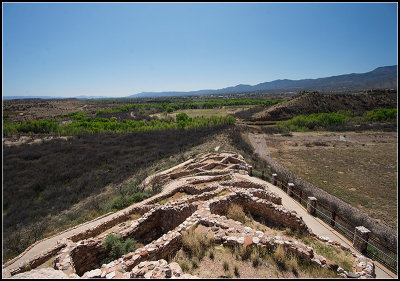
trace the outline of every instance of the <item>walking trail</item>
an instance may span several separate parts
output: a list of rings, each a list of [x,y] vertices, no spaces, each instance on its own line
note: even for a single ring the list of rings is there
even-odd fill
[[[354,251],[359,252],[352,247],[352,242],[348,240],[328,225],[308,213],[306,209],[298,202],[291,197],[285,192],[280,188],[262,180],[254,177],[250,177],[246,175],[240,175],[240,177],[259,183],[267,184],[271,191],[277,193],[282,199],[282,205],[291,210],[295,210],[303,219],[307,226],[317,235],[321,236],[328,237],[332,240],[337,241],[349,247]],[[265,159],[268,154],[266,142],[263,135],[258,135],[249,133],[249,139],[256,152],[260,157]],[[381,265],[374,261],[376,266],[375,268],[376,278],[393,278],[392,273]]]

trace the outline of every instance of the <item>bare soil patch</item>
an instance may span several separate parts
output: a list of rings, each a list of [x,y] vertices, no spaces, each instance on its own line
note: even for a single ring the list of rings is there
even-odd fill
[[[263,148],[270,156],[301,177],[319,187],[356,207],[392,227],[397,227],[397,132],[375,132],[369,131],[360,133],[352,132],[341,133],[321,132],[293,133],[293,137],[283,136],[265,136],[265,144]]]
[[[71,112],[78,111],[82,111],[88,114],[93,114],[100,110],[106,109],[122,105],[120,104],[112,104],[100,103],[87,100],[65,99],[60,100],[24,100],[3,102],[3,118],[7,117],[11,120],[20,122],[21,121],[34,120],[43,118],[47,118],[65,115]]]

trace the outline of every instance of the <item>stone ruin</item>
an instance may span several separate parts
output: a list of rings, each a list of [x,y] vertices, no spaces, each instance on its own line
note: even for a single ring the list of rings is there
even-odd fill
[[[268,185],[242,179],[239,173],[247,173],[251,175],[251,168],[240,155],[230,152],[222,152],[217,154],[211,153],[201,155],[165,172],[161,172],[146,179],[142,184],[147,185],[157,176],[163,187],[163,192],[118,212],[118,216],[104,222],[66,239],[59,241],[57,247],[49,250],[29,262],[10,272],[13,278],[38,275],[42,276],[44,271],[34,269],[24,273],[20,273],[38,266],[56,254],[53,264],[55,273],[49,274],[49,278],[53,276],[71,278],[197,278],[189,274],[184,274],[177,262],[168,263],[168,259],[182,248],[182,232],[199,225],[209,228],[214,234],[215,242],[224,245],[243,247],[260,247],[274,250],[279,245],[308,262],[337,272],[339,277],[351,277],[374,278],[374,265],[371,260],[353,253],[355,259],[354,272],[346,272],[334,262],[314,253],[313,248],[294,240],[271,235],[253,229],[226,217],[226,212],[230,205],[237,204],[243,207],[244,211],[260,218],[272,225],[282,226],[315,236],[297,213],[282,206],[280,197],[269,190]],[[102,244],[110,233],[122,236],[123,239],[132,238],[145,246],[107,264],[99,264],[108,255]],[[350,250],[339,243],[325,237],[316,237],[330,246]],[[161,203],[178,192],[184,192],[189,195]],[[133,221],[131,215],[141,216]]]

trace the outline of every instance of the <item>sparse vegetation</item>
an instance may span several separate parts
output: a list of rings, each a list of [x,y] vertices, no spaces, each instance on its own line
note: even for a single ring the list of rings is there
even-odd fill
[[[212,247],[214,239],[213,238],[211,234],[205,235],[200,231],[196,231],[196,228],[192,228],[188,231],[183,233],[182,236],[182,248],[187,255],[191,258],[195,257],[199,259],[200,260],[204,257],[208,248]]]
[[[235,263],[234,269],[234,273],[237,278],[239,278],[240,277],[239,268]]]
[[[223,267],[224,271],[229,271],[229,263],[226,261],[223,262]]]
[[[302,242],[311,247],[313,247],[315,253],[319,255],[323,256],[328,259],[333,260],[342,268],[347,271],[351,271],[353,262],[353,258],[351,253],[340,249],[335,247],[330,246],[310,236],[290,231],[290,235],[291,234]]]
[[[213,260],[214,260],[215,255],[214,257],[214,251],[210,251],[209,256],[210,259]]]
[[[109,212],[120,209],[147,198],[152,194],[137,189],[138,185],[147,175],[142,172],[156,161],[160,161],[183,151],[193,146],[201,144],[205,138],[221,131],[224,127],[216,127],[185,131],[173,131],[167,130],[160,132],[151,131],[120,135],[105,134],[100,138],[95,135],[79,135],[67,141],[62,139],[56,139],[38,144],[25,144],[18,146],[3,146],[3,232],[4,238],[3,258],[7,260],[15,256],[38,239],[67,227],[75,225]],[[100,200],[85,203],[80,210],[74,209],[64,215],[60,214],[86,199],[104,192],[104,188],[109,185],[122,187],[115,189]],[[31,234],[33,223],[40,221],[45,222],[40,234]],[[119,184],[133,175],[136,181],[122,186]]]
[[[276,249],[274,253],[273,254],[273,258],[277,265],[281,270],[287,270],[287,264],[286,266],[287,257],[285,249],[280,245],[276,248]]]
[[[354,142],[343,142],[327,143],[323,146],[310,142],[310,149],[305,150],[303,146],[296,150],[292,149],[280,148],[281,153],[275,152],[271,153],[271,157],[276,160],[282,165],[306,181],[339,198],[375,218],[382,220],[391,227],[397,227],[396,197],[397,189],[395,173],[396,169],[396,136],[392,133],[366,132],[362,134],[346,134],[347,138],[363,141],[364,145]],[[362,223],[353,221],[358,215],[342,204],[330,202],[331,200],[322,194],[315,194],[323,203],[345,215],[354,223]],[[374,229],[375,234],[379,233],[380,237],[387,237],[389,233],[385,231],[380,233]],[[370,222],[371,228],[377,223]],[[381,186],[378,193],[376,186]],[[280,170],[279,175],[286,174]],[[304,190],[311,190],[311,187]],[[366,173],[370,177],[365,177]]]

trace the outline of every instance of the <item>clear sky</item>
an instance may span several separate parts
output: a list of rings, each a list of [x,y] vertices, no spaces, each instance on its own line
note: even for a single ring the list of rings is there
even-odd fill
[[[377,67],[397,64],[397,3],[141,3],[3,3],[3,96],[43,95],[60,97],[86,95],[122,97],[145,91],[185,91],[207,89],[216,89],[243,84],[253,85],[278,79],[295,79],[316,78],[351,73],[361,73],[371,71]]]

